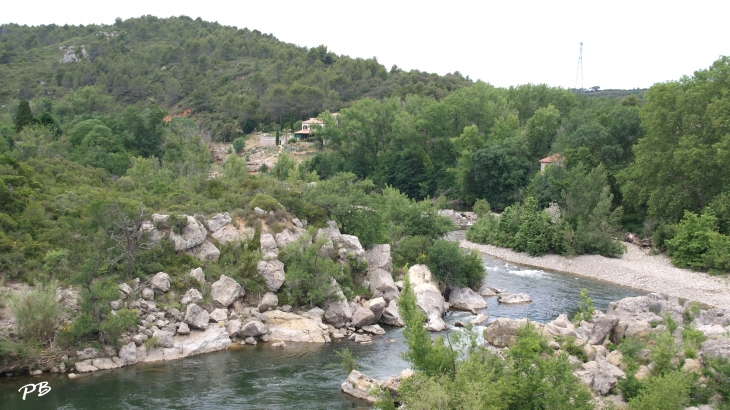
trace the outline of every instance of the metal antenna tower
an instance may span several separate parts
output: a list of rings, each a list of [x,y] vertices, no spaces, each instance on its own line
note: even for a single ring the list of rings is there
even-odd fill
[[[584,43],[580,42],[579,57],[577,70],[576,77],[576,83],[575,88],[578,88],[578,76],[580,75],[581,82],[580,83],[581,87],[580,88],[581,91],[583,88],[583,75],[582,54],[583,44]]]

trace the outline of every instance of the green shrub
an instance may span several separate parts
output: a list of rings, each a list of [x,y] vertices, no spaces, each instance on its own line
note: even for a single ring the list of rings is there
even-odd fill
[[[473,210],[477,215],[480,218],[488,214],[490,214],[491,210],[489,202],[483,199],[477,199],[474,204],[473,206]]]
[[[249,202],[248,206],[252,209],[256,207],[266,211],[274,211],[278,210],[283,209],[282,205],[275,199],[268,195],[259,193]]]
[[[480,286],[486,275],[486,272],[482,262],[481,256],[475,252],[471,252],[460,249],[458,243],[444,240],[436,240],[428,249],[428,259],[427,264],[435,277],[447,286],[466,287],[475,288]]]
[[[112,344],[119,347],[121,343],[120,338],[123,333],[133,327],[136,326],[138,315],[136,310],[122,309],[115,314],[109,314],[99,326],[102,341]]]
[[[657,377],[652,377],[647,380],[645,388],[641,389],[637,396],[629,402],[629,409],[644,410],[650,409],[673,410],[680,410],[689,404],[690,396],[691,380],[682,371],[676,371]]]
[[[652,373],[659,376],[664,375],[680,368],[683,363],[678,363],[672,360],[679,356],[679,348],[675,345],[673,336],[668,332],[665,331],[653,336],[652,341],[654,343],[649,346],[652,353],[651,357],[652,363],[653,361]]]
[[[18,294],[10,297],[10,309],[16,319],[18,334],[24,339],[28,341],[40,344],[47,344],[52,340],[61,311],[55,300],[55,284],[46,285],[39,283],[32,289],[25,289]]]
[[[685,211],[684,217],[677,226],[675,236],[671,239],[666,241],[668,255],[675,266],[705,271],[709,270],[713,273],[724,273],[730,271],[730,237],[720,234],[717,230],[717,218],[708,211],[699,216],[689,211]]]
[[[236,153],[240,153],[244,149],[245,145],[245,139],[241,137],[239,137],[234,140],[232,144],[233,148]]]
[[[431,244],[431,239],[425,236],[408,236],[395,245],[392,252],[393,258],[393,264],[396,266],[401,266],[419,264],[425,264],[428,260],[428,249]]]
[[[626,377],[619,379],[616,386],[618,390],[619,390],[624,401],[629,402],[640,394],[644,387],[644,384],[635,377],[635,372],[630,371],[626,373]]]
[[[702,343],[707,340],[707,338],[704,333],[698,330],[687,327],[682,330],[681,334],[684,345],[697,349],[699,349]]]

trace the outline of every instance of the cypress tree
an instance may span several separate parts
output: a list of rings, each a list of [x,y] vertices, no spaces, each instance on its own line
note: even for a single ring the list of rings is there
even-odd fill
[[[22,129],[25,126],[33,124],[35,121],[28,101],[22,99],[19,104],[15,122],[16,132],[19,133]]]

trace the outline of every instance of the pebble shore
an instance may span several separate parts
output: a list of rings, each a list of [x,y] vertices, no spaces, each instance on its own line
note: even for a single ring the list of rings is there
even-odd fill
[[[597,255],[566,256],[548,255],[537,257],[490,245],[482,245],[462,239],[459,244],[462,248],[473,249],[483,253],[515,264],[591,278],[650,292],[657,292],[665,295],[696,301],[709,306],[730,310],[730,279],[726,276],[714,276],[699,272],[674,267],[664,254],[653,255],[649,250],[644,250],[633,244],[625,243],[626,251],[621,258],[609,258]]]

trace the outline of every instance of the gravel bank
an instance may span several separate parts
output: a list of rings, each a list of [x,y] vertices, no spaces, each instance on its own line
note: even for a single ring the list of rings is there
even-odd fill
[[[658,292],[664,295],[693,300],[707,305],[730,310],[730,281],[727,277],[711,276],[707,274],[674,267],[665,255],[652,255],[632,244],[624,243],[627,249],[623,256],[617,259],[594,255],[571,256],[546,255],[539,257],[534,257],[505,248],[478,244],[462,239],[459,244],[462,248],[473,249],[509,262],[521,265],[592,278],[651,292]]]

